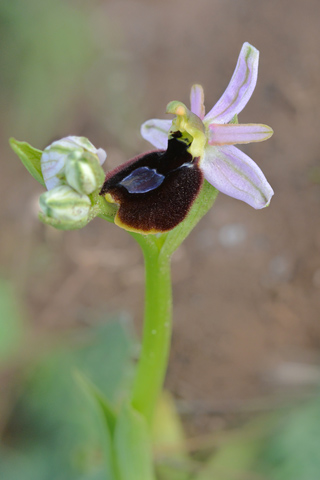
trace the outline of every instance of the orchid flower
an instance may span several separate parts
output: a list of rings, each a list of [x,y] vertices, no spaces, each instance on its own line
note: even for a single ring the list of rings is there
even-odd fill
[[[158,149],[139,156],[108,173],[101,193],[109,201],[120,205],[115,220],[118,225],[128,230],[144,233],[165,232],[175,227],[185,218],[198,194],[205,179],[218,190],[228,195],[245,202],[258,210],[268,206],[274,192],[259,167],[244,153],[233,145],[262,141],[268,139],[273,133],[271,128],[262,124],[242,124],[234,123],[253,93],[257,79],[259,55],[258,50],[246,42],[241,50],[235,71],[227,88],[215,106],[205,115],[203,88],[199,85],[194,85],[191,90],[191,111],[181,102],[173,101],[168,104],[166,112],[177,116],[172,120],[151,119],[141,126],[141,135]]]

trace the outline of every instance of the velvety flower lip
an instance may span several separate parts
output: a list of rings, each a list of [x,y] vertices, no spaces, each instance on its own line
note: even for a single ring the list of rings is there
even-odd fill
[[[115,217],[115,223],[126,230],[146,234],[154,234],[171,230],[185,218],[199,192],[203,182],[203,174],[200,169],[198,159],[194,159],[188,151],[188,144],[180,140],[180,136],[177,132],[169,141],[167,149],[148,152],[135,158],[107,173],[106,178],[100,193],[110,202],[118,204],[119,208]]]
[[[258,72],[259,54],[257,49],[246,42],[240,52],[235,70],[229,84],[220,99],[209,112],[205,115],[203,88],[199,85],[194,85],[191,90],[191,113],[185,108],[185,120],[181,125],[187,125],[190,114],[196,115],[203,123],[205,134],[205,144],[203,150],[199,156],[199,166],[207,181],[220,191],[228,195],[241,200],[258,209],[268,206],[274,193],[261,170],[249,157],[233,145],[263,141],[271,137],[273,131],[269,126],[261,124],[238,124],[230,123],[243,109],[251,97],[256,85]],[[153,119],[144,123],[141,128],[141,133],[144,138],[158,148],[166,148],[168,139],[174,130],[168,120]],[[178,117],[182,113],[171,109],[169,113],[176,113]]]

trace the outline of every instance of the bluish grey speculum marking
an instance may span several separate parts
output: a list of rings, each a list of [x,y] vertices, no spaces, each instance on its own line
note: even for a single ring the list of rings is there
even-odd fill
[[[153,190],[160,186],[164,180],[165,176],[158,173],[155,169],[151,169],[147,166],[143,166],[138,168],[132,172],[121,181],[118,184],[124,186],[129,193],[145,193]]]

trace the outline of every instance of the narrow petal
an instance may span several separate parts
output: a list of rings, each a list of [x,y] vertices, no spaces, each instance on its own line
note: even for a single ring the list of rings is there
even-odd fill
[[[234,146],[225,146],[221,147],[209,146],[206,148],[205,155],[200,166],[207,181],[220,191],[230,196],[243,201],[247,203],[256,209],[260,209],[265,207],[269,204],[274,192],[259,167],[245,154]]]
[[[192,86],[191,91],[190,97],[191,111],[192,112],[198,116],[201,120],[203,119],[205,114],[204,99],[204,92],[202,86],[196,84]]]
[[[230,82],[227,88],[220,99],[205,117],[206,123],[226,123],[230,122],[233,116],[241,112],[249,100],[253,92],[256,85],[258,71],[259,51],[253,46],[246,42],[242,47],[238,60],[237,65]]]
[[[264,141],[271,137],[274,131],[269,126],[261,124],[228,124],[224,125],[216,124],[209,124],[209,145],[228,145],[241,144]]]
[[[153,145],[157,148],[166,150],[168,145],[168,134],[172,124],[172,120],[152,119],[143,123],[141,127],[141,133],[142,137]]]

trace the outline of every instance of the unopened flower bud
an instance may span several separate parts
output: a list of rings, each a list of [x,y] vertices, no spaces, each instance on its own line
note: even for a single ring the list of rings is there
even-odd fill
[[[44,193],[40,196],[39,203],[43,214],[42,218],[45,222],[47,218],[49,221],[45,223],[51,223],[50,219],[54,220],[56,228],[66,229],[79,228],[79,224],[84,224],[82,226],[88,221],[91,205],[89,196],[80,194],[70,187],[66,185],[62,185]]]
[[[84,137],[70,136],[54,142],[45,149],[41,158],[41,168],[44,181],[48,190],[50,190],[60,185],[65,184],[65,168],[67,157],[72,153],[78,152],[82,154],[88,153],[92,155],[97,159],[97,163],[101,165],[104,163],[107,155],[103,149],[96,149],[90,141]]]
[[[65,166],[65,172],[66,182],[79,193],[88,195],[101,186],[104,180],[105,174],[99,163],[97,156],[87,152],[76,151],[68,155]]]

